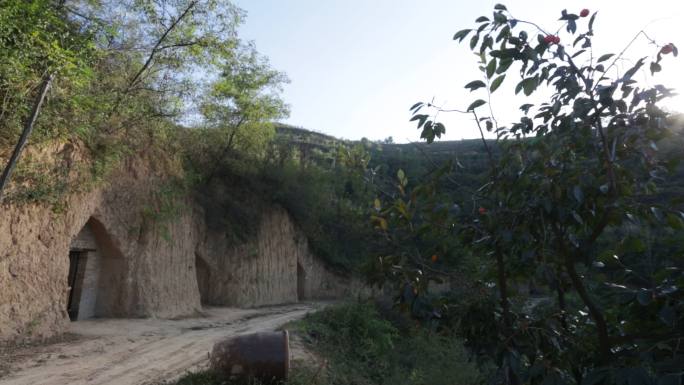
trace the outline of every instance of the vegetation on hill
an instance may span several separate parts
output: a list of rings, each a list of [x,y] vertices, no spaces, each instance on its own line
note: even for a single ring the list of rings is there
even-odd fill
[[[131,157],[144,158],[154,165],[159,194],[151,199],[150,210],[140,213],[160,222],[175,220],[189,194],[207,209],[209,223],[240,241],[255,233],[264,204],[278,203],[290,210],[305,231],[315,252],[342,270],[349,270],[368,254],[366,239],[374,236],[367,218],[374,193],[363,180],[369,156],[355,144],[281,125],[276,137],[274,122],[286,116],[288,111],[279,94],[287,76],[271,68],[266,58],[258,54],[253,44],[243,42],[236,33],[244,13],[228,1],[204,0],[143,1],[139,2],[42,0],[34,2],[10,1],[0,4],[0,51],[3,57],[0,69],[0,154],[9,182],[0,199],[9,204],[48,203],[59,214],[68,195],[94,188]],[[25,126],[31,119],[31,109],[48,77],[50,86],[28,141],[27,151],[21,152],[15,167],[9,159]]]
[[[257,230],[260,209],[265,205],[278,204],[287,210],[307,236],[313,252],[331,266],[342,272],[357,270],[362,262],[370,256],[374,238],[379,236],[373,232],[368,216],[375,191],[366,183],[368,155],[360,146],[326,137],[327,144],[318,145],[314,141],[324,137],[299,130],[306,135],[298,139],[280,131],[282,126],[278,126],[279,134],[265,146],[263,157],[256,157],[252,154],[239,154],[223,159],[222,163],[214,166],[215,172],[211,179],[200,179],[201,189],[196,189],[196,194],[215,219],[208,222],[216,223],[238,239],[249,237]]]
[[[468,356],[460,340],[446,331],[438,332],[415,323],[406,314],[392,308],[390,304],[375,304],[362,302],[335,306],[310,315],[296,325],[296,331],[320,354],[327,360],[327,365],[317,376],[315,371],[309,376],[299,375],[299,377],[314,379],[327,384],[455,384],[479,384],[484,380],[474,363],[468,362]]]
[[[240,40],[236,31],[243,17],[242,11],[227,1],[205,0],[144,1],[140,2],[39,0],[34,2],[8,1],[0,5],[0,48],[3,58],[0,70],[0,153],[5,158],[15,146],[22,128],[31,119],[29,112],[39,94],[39,86],[50,79],[50,90],[30,136],[27,155],[20,158],[5,195],[8,201],[16,203],[42,201],[58,204],[64,196],[80,188],[89,189],[130,156],[148,156],[161,165],[167,163],[170,173],[193,175],[180,169],[181,155],[190,144],[196,150],[207,150],[206,155],[219,158],[234,150],[249,152],[263,146],[272,133],[271,121],[286,115],[287,110],[279,96],[280,87],[286,79],[283,74],[273,70],[253,46]],[[37,154],[67,149],[50,162]]]

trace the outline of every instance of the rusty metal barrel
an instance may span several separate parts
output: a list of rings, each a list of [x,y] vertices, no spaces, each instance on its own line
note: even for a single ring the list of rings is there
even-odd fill
[[[255,378],[266,383],[275,383],[287,379],[289,370],[289,336],[287,331],[277,331],[275,332],[263,332],[232,337],[217,342],[214,346],[210,356],[211,369],[224,378],[233,379],[242,379]]]

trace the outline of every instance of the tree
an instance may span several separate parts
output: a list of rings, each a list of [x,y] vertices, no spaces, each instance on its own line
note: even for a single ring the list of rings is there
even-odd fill
[[[33,108],[29,117],[27,118],[24,129],[0,177],[0,203],[2,203],[4,189],[8,182],[20,156],[22,151],[25,146],[32,131],[41,108],[54,76],[53,74],[48,74],[41,84],[40,90],[35,100]]]
[[[175,124],[189,125],[195,123],[199,114],[199,102],[208,94],[216,91],[213,82],[226,69],[252,65],[256,69],[264,69],[263,61],[241,43],[237,35],[237,28],[243,17],[243,12],[229,1],[211,0],[136,1],[132,2],[70,0],[64,1],[45,0],[36,2],[9,1],[0,6],[0,49],[4,57],[0,65],[0,148],[15,141],[20,126],[24,125],[23,135],[3,175],[0,186],[5,186],[26,142],[35,144],[53,140],[82,140],[91,151],[94,159],[92,170],[95,178],[101,177],[102,170],[111,169],[110,163],[133,149],[142,149],[164,145],[159,142],[171,136],[167,131]],[[280,112],[261,110],[267,120],[285,110],[276,95],[269,101],[262,95],[262,106],[269,102]],[[73,184],[66,170],[63,176],[48,179],[62,185]],[[23,180],[14,186],[37,186],[45,184],[37,180]],[[42,91],[52,85],[52,96],[44,104]],[[28,140],[39,112],[43,115]],[[274,85],[281,80],[270,79]],[[250,87],[245,83],[236,87]]]
[[[619,383],[682,383],[684,355],[681,342],[684,337],[684,263],[681,246],[646,258],[647,247],[640,235],[645,231],[657,231],[661,243],[668,237],[682,238],[683,214],[679,205],[660,192],[677,165],[682,152],[659,153],[660,146],[673,139],[679,123],[657,105],[673,91],[663,85],[647,86],[637,82],[650,56],[639,59],[629,69],[618,68],[629,46],[617,54],[594,55],[592,51],[593,25],[597,14],[561,12],[563,36],[549,33],[538,24],[515,18],[504,5],[496,4],[492,17],[477,18],[478,27],[457,31],[454,40],[468,40],[471,49],[477,54],[484,79],[471,81],[464,87],[486,93],[460,112],[474,116],[489,163],[488,181],[472,193],[473,209],[469,212],[451,212],[445,207],[427,215],[415,215],[428,187],[418,186],[404,197],[381,206],[376,223],[390,231],[404,231],[426,239],[420,232],[458,236],[462,248],[483,258],[484,271],[482,286],[474,282],[470,296],[445,306],[459,316],[455,327],[475,354],[496,364],[498,383],[574,383],[578,384]],[[520,78],[514,90],[529,96],[544,86],[551,87],[552,97],[541,105],[522,104],[523,117],[509,127],[499,126],[493,117],[478,113],[490,95],[517,73]],[[377,267],[384,276],[420,276],[431,270],[430,253],[413,253],[410,260],[390,256],[381,258]],[[434,120],[432,113],[443,110],[429,103],[416,103],[411,109],[424,138],[430,143],[445,132],[445,126]],[[650,73],[658,72],[669,57],[678,55],[674,43],[658,44],[641,31],[636,38],[648,38],[655,48],[650,57]],[[515,289],[532,282],[544,295],[540,302]],[[398,175],[402,193],[409,190],[406,176]],[[434,236],[424,249],[446,242]],[[498,139],[486,141],[484,131],[493,131]],[[414,286],[417,294],[426,287]]]
[[[29,3],[18,1],[4,2],[0,8],[0,51],[4,59],[0,63],[0,97],[3,101],[0,111],[0,131],[4,134],[0,138],[0,142],[13,140],[5,135],[15,133],[14,126],[18,126],[18,121],[25,113],[23,129],[11,155],[0,176],[0,202],[2,202],[4,190],[33,129],[52,81],[57,73],[72,76],[80,75],[86,61],[91,52],[87,44],[87,31],[78,33],[80,26],[67,20],[61,3],[45,0]]]
[[[212,145],[213,150],[208,161],[212,170],[207,174],[206,183],[210,182],[221,167],[224,160],[238,146],[245,152],[253,156],[266,150],[266,145],[273,133],[272,121],[287,116],[288,110],[280,96],[282,85],[288,81],[284,74],[271,68],[267,60],[258,54],[253,44],[239,46],[231,58],[222,64],[220,76],[211,85],[201,104],[201,111],[206,125],[212,132],[215,141]]]

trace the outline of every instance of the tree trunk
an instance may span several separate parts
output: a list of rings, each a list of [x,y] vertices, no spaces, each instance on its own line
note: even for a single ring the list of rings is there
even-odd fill
[[[565,267],[575,289],[583,302],[588,309],[590,315],[596,324],[598,336],[600,353],[604,362],[609,362],[612,356],[610,348],[611,346],[608,331],[607,323],[603,314],[599,308],[591,298],[579,275],[576,270],[574,261],[571,257],[566,255],[565,260]]]
[[[38,116],[44,100],[55,74],[49,74],[43,79],[39,93],[36,98],[30,115],[27,119],[22,133],[18,142],[0,178],[0,204],[3,199],[3,192],[9,180],[24,147],[33,129],[36,120]]]
[[[496,250],[495,250],[497,265],[497,274],[500,297],[501,304],[503,313],[504,323],[507,328],[509,328],[512,326],[512,322],[510,312],[510,306],[508,296],[507,280],[506,276],[504,258],[503,254],[499,245],[496,245]]]
[[[219,169],[221,165],[222,160],[226,157],[228,153],[231,149],[234,138],[238,131],[241,125],[242,125],[246,118],[243,116],[237,124],[231,133],[229,137],[228,143],[226,145],[221,151],[219,157],[215,161],[214,167],[210,173],[205,181],[205,185],[209,185],[215,176]]]

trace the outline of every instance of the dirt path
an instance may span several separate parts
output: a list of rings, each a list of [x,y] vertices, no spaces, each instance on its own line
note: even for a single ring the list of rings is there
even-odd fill
[[[46,346],[19,349],[10,354],[10,374],[0,378],[0,384],[14,385],[45,384],[55,385],[96,384],[157,384],[162,381],[174,379],[187,372],[206,365],[209,351],[217,340],[223,337],[276,329],[287,322],[303,317],[307,313],[316,309],[321,304],[296,304],[255,309],[205,308],[205,317],[176,320],[142,319],[113,319],[80,321],[71,324],[71,332],[76,336],[75,340]]]

